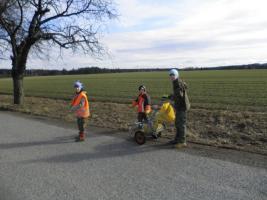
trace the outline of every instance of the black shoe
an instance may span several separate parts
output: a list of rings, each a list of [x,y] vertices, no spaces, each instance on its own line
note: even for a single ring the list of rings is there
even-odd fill
[[[155,139],[159,138],[158,137],[156,133],[152,133],[152,137]]]
[[[172,140],[168,142],[168,144],[173,145],[177,144],[177,141],[176,140]]]

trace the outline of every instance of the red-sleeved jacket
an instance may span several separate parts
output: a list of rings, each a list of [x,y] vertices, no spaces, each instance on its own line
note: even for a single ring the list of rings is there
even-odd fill
[[[139,114],[141,111],[141,113],[143,112],[147,113],[151,112],[151,104],[149,95],[145,94],[140,94],[135,101],[132,102],[133,106],[138,106],[138,110]]]

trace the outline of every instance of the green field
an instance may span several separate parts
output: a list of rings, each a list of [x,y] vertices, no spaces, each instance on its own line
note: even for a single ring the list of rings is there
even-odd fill
[[[168,72],[139,72],[135,73],[125,73],[103,74],[86,75],[56,76],[30,77],[24,78],[25,95],[30,96],[49,97],[63,99],[70,99],[74,90],[72,86],[75,80],[79,80],[83,82],[88,93],[89,99],[95,99],[95,101],[102,101],[130,103],[131,101],[138,93],[137,89],[140,84],[146,85],[153,101],[156,102],[162,94],[170,94],[172,85],[169,80]],[[244,110],[267,111],[267,70],[212,70],[210,71],[184,71],[180,72],[182,78],[185,80],[189,87],[188,93],[192,104],[192,108],[221,109]],[[2,78],[0,81],[0,94],[12,94],[12,80],[9,78]]]

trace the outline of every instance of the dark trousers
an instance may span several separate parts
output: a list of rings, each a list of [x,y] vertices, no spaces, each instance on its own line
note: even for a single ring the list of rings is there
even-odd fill
[[[175,122],[176,132],[175,141],[179,143],[182,143],[186,142],[186,111],[176,111],[176,117]]]
[[[77,120],[77,122],[78,128],[80,132],[84,132],[85,126],[85,118],[80,117],[82,118],[78,117]]]
[[[142,112],[139,112],[138,115],[137,120],[138,118],[138,122],[147,122],[148,121],[146,113]]]

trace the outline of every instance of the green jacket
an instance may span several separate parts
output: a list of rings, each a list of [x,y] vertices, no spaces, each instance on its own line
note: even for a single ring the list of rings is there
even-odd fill
[[[178,111],[186,111],[190,109],[190,104],[188,96],[186,91],[187,87],[186,83],[179,79],[177,79],[173,81],[173,94],[169,95],[170,99],[174,101],[174,106],[177,112]]]

